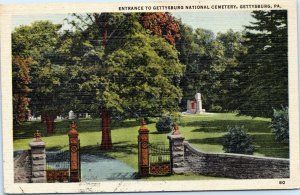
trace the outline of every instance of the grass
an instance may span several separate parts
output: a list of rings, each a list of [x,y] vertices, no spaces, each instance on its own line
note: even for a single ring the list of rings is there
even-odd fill
[[[197,149],[208,152],[223,152],[222,147],[223,135],[227,130],[227,125],[242,125],[246,128],[253,139],[253,143],[256,148],[254,155],[259,156],[263,156],[283,158],[289,158],[289,149],[288,144],[279,143],[275,142],[275,138],[270,129],[270,119],[266,118],[254,118],[243,116],[237,116],[232,113],[224,113],[220,114],[186,115],[181,117],[180,122],[180,131],[188,142],[189,142]],[[101,136],[99,119],[87,120],[82,120],[77,121],[82,153],[98,154],[101,153],[124,162],[130,166],[137,170],[138,155],[137,140],[139,125],[139,121],[134,119],[123,121],[119,121],[111,123],[113,147],[112,151],[100,151]],[[43,140],[46,144],[47,150],[54,149],[68,150],[68,137],[67,133],[69,127],[70,121],[57,121],[54,135],[46,135],[45,124],[38,122],[27,122],[20,126],[15,126],[14,131],[14,149],[29,149],[28,143],[32,140],[35,130],[39,129],[42,132]],[[155,143],[162,142],[168,145],[168,140],[165,134],[157,133],[155,127],[155,123],[151,123],[147,125],[150,130],[149,138],[151,143]],[[149,180],[176,179],[212,179],[209,177],[194,175],[174,175],[169,177],[150,177]]]

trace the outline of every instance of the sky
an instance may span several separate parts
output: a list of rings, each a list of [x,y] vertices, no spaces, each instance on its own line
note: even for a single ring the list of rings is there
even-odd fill
[[[202,28],[207,29],[212,31],[216,34],[219,32],[225,32],[230,29],[232,29],[235,31],[242,31],[245,25],[249,25],[249,22],[253,20],[250,14],[250,11],[237,11],[231,12],[227,11],[213,12],[208,11],[204,12],[173,12],[172,15],[176,17],[182,19],[183,23],[187,24],[193,28],[193,29],[198,28]],[[40,14],[38,15],[20,15],[12,17],[12,31],[16,27],[23,25],[27,25],[37,20],[49,20],[53,22],[53,23],[57,23],[64,24],[64,28],[67,29],[68,27],[67,23],[64,19],[71,16],[67,14]]]

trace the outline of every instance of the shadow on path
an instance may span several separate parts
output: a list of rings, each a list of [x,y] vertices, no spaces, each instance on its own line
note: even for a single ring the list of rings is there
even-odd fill
[[[82,182],[87,181],[91,181],[112,180],[124,180],[135,179],[136,177],[136,171],[124,163],[113,158],[111,158],[104,154],[105,155],[97,154],[99,155],[83,154],[81,156],[81,180]]]

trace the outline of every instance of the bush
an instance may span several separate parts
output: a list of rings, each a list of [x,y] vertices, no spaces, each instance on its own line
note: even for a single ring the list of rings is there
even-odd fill
[[[223,150],[227,153],[249,154],[253,154],[255,148],[254,147],[252,144],[252,140],[249,134],[247,134],[247,130],[242,126],[234,126],[232,127],[228,126],[228,132],[224,134]]]
[[[288,111],[288,107],[284,108],[283,106],[282,109],[278,110],[276,110],[274,109],[273,115],[271,123],[271,127],[272,131],[275,135],[275,137],[276,141],[281,142],[288,142],[289,140],[289,122]]]
[[[222,107],[220,105],[216,105],[212,104],[211,109],[211,111],[216,112],[221,112],[222,111]]]
[[[180,126],[185,127],[186,125],[186,123],[184,119],[179,112],[172,112],[170,115],[173,121],[173,123],[175,123]]]
[[[158,132],[170,132],[173,128],[173,121],[171,117],[169,116],[163,116],[161,117],[160,117],[158,122],[156,124],[156,128]]]

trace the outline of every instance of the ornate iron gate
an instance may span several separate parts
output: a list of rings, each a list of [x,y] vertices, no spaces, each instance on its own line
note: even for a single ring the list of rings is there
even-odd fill
[[[150,164],[150,175],[159,176],[166,175],[170,175],[172,172],[170,154],[170,149],[168,145],[164,145],[164,144],[159,143],[157,144],[150,144],[149,150]]]
[[[46,164],[46,169],[47,181],[50,182],[77,182],[81,181],[81,168],[80,145],[80,141],[78,138],[77,126],[74,121],[70,126],[70,131],[68,132],[69,140],[69,151],[64,151],[48,152],[46,157],[47,161]]]
[[[142,120],[141,126],[139,130],[138,141],[138,158],[139,176],[142,177],[146,177],[150,175],[155,176],[171,175],[172,174],[171,151],[169,145],[166,145],[162,143],[149,144],[149,131],[147,126],[144,120]]]
[[[47,182],[68,182],[69,180],[69,171],[70,161],[69,152],[67,151],[50,151],[52,152],[47,152],[46,155],[47,162],[46,163],[46,170]]]

